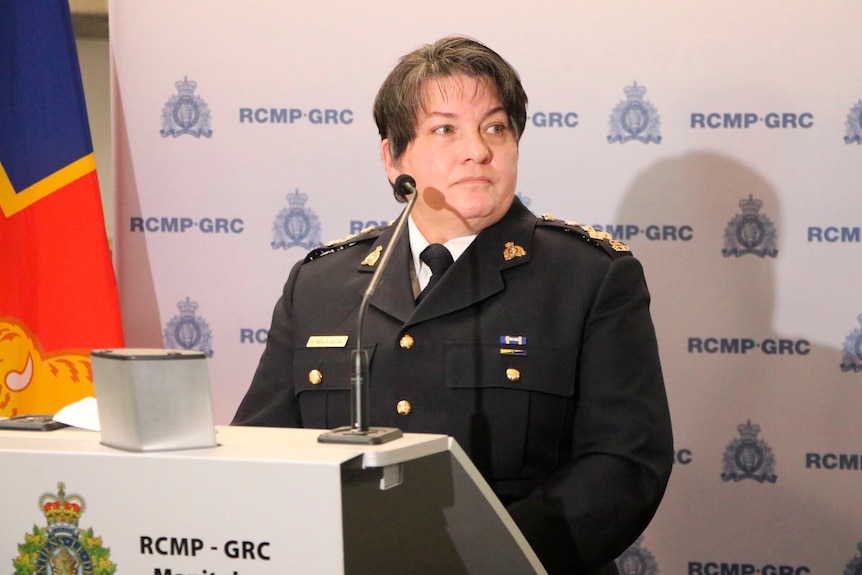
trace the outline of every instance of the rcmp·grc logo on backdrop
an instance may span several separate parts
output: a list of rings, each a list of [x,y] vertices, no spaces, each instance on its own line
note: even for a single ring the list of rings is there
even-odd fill
[[[163,138],[170,136],[175,138],[187,134],[198,138],[202,137],[210,138],[212,134],[210,123],[210,113],[207,105],[201,97],[193,94],[198,84],[194,81],[190,81],[187,76],[175,83],[178,94],[171,96],[162,110],[162,127],[160,133]]]
[[[208,357],[213,357],[212,340],[212,332],[207,322],[201,317],[195,315],[200,304],[187,298],[177,304],[180,313],[169,320],[163,332],[163,337],[166,347],[170,349],[196,350],[202,352]]]
[[[723,482],[731,481],[738,482],[745,479],[752,479],[760,483],[774,483],[778,480],[775,471],[775,458],[771,448],[761,439],[756,438],[762,428],[749,420],[746,424],[742,424],[736,427],[741,437],[735,439],[727,446],[723,458],[723,471],[721,478]]]
[[[41,528],[34,525],[32,533],[25,534],[25,542],[18,545],[19,556],[12,560],[16,575],[47,574],[58,575],[114,575],[117,567],[110,559],[110,549],[102,546],[102,538],[94,536],[92,528],[82,531],[78,526],[78,522],[86,507],[83,498],[76,494],[66,495],[64,482],[59,482],[57,494],[44,493],[39,499],[39,506],[47,520],[47,526]]]
[[[615,560],[616,565],[621,575],[658,575],[659,572],[657,564],[653,555],[647,548],[642,547],[643,538],[642,534],[632,545]]]
[[[777,233],[774,225],[767,216],[759,213],[764,203],[750,195],[749,197],[740,201],[739,205],[742,209],[742,213],[735,216],[728,222],[724,235],[725,239],[724,246],[722,253],[726,258],[732,256],[739,257],[750,254],[762,257],[776,257],[778,253],[776,241]]]
[[[854,329],[847,337],[843,346],[843,352],[841,367],[842,372],[854,371],[852,372],[858,372],[862,371],[862,329]],[[862,315],[858,315],[857,319],[862,325]]]
[[[321,227],[318,216],[310,209],[304,206],[309,196],[296,189],[295,192],[286,196],[288,206],[278,213],[273,224],[273,240],[271,244],[273,250],[280,249],[288,249],[294,247],[302,247],[309,250],[321,245]]]
[[[614,109],[610,118],[610,132],[607,138],[609,143],[626,143],[633,140],[647,144],[653,142],[657,144],[661,143],[662,137],[660,133],[660,117],[655,107],[648,101],[644,100],[644,95],[648,89],[634,82],[632,86],[626,86],[623,91],[626,95],[626,100],[620,101]]]

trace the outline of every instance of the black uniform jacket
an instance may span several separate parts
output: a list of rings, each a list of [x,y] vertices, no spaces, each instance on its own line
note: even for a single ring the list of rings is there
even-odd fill
[[[250,388],[232,424],[332,428],[350,424],[350,350],[355,341],[358,307],[374,270],[372,253],[380,246],[394,251],[368,308],[362,340],[370,355],[370,425],[453,436],[482,472],[550,573],[615,573],[613,559],[626,549],[649,523],[664,492],[672,465],[671,425],[649,305],[649,295],[640,263],[620,244],[613,244],[576,225],[532,215],[517,198],[503,220],[481,232],[419,306],[414,301],[410,276],[410,251],[406,233],[397,245],[387,248],[393,227],[379,229],[313,253],[293,268],[274,311],[267,344]],[[349,336],[346,347],[308,347],[311,336]],[[395,406],[404,399],[410,404],[410,414],[400,415]]]

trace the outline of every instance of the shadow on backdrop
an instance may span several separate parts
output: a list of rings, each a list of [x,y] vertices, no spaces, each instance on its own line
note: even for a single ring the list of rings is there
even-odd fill
[[[703,151],[662,159],[634,177],[619,207],[615,224],[636,224],[642,232],[626,240],[636,256],[644,263],[673,419],[676,448],[689,451],[688,464],[677,464],[665,500],[650,530],[657,535],[643,542],[645,547],[664,548],[673,556],[682,548],[697,553],[732,555],[746,549],[769,549],[792,556],[801,548],[809,548],[808,560],[823,562],[848,555],[844,537],[855,530],[853,505],[848,510],[846,494],[837,494],[807,473],[806,454],[824,446],[839,445],[842,433],[834,416],[841,407],[835,389],[842,353],[809,341],[804,334],[779,334],[773,326],[777,295],[776,264],[785,248],[780,195],[771,182],[749,165],[727,155]],[[753,443],[742,443],[742,432],[749,421],[758,433]],[[799,280],[816,282],[799,269]],[[644,232],[649,226],[653,236],[666,239],[649,239]],[[775,529],[776,525],[793,525],[795,529]],[[813,548],[812,539],[824,542]]]

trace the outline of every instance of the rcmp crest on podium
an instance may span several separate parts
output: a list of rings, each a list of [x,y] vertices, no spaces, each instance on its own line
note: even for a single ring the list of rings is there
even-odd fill
[[[642,534],[634,543],[615,560],[616,565],[621,575],[658,575],[659,571],[656,561],[652,553],[646,548],[642,546],[643,538]]]
[[[207,104],[201,97],[193,94],[198,84],[185,78],[175,83],[178,94],[171,96],[162,110],[162,126],[160,133],[163,138],[170,136],[175,138],[185,134],[198,138],[203,137],[210,138],[212,134],[210,123],[210,114]]]
[[[722,252],[724,257],[734,256],[739,257],[750,254],[762,257],[776,257],[778,253],[776,228],[769,218],[759,212],[764,203],[750,195],[747,199],[742,199],[739,203],[743,213],[735,215],[728,223],[724,235],[725,242]]]
[[[848,114],[845,124],[847,129],[844,139],[846,144],[862,144],[862,99],[853,106]]]
[[[310,209],[304,206],[309,197],[297,189],[295,192],[286,196],[288,207],[281,210],[277,215],[273,224],[273,239],[271,243],[272,249],[288,249],[292,247],[301,247],[310,250],[321,245],[321,227],[318,216]]]
[[[843,346],[843,353],[841,365],[841,371],[846,372],[850,371],[857,372],[862,371],[862,329],[854,329],[847,337]],[[862,325],[862,315],[858,315],[857,319]]]
[[[747,422],[736,427],[741,436],[732,441],[726,449],[723,458],[723,471],[721,478],[723,482],[732,481],[736,482],[746,479],[752,479],[760,483],[774,483],[778,480],[775,471],[775,458],[771,448],[761,439],[757,437],[761,430],[760,426]]]
[[[169,320],[163,332],[163,339],[167,348],[173,349],[197,350],[205,353],[207,357],[212,357],[213,353],[212,346],[212,332],[207,322],[202,317],[195,315],[200,304],[187,298],[177,304],[180,313]]]
[[[609,143],[626,143],[633,140],[647,144],[653,142],[657,144],[661,143],[662,139],[660,132],[660,117],[655,107],[648,101],[644,100],[644,95],[648,89],[634,82],[631,86],[626,86],[623,91],[626,95],[626,100],[620,101],[613,110],[610,119],[610,132],[607,138]]]
[[[25,542],[18,545],[19,555],[12,561],[15,575],[47,574],[56,575],[113,575],[118,567],[110,560],[110,549],[102,546],[102,538],[94,535],[92,528],[81,530],[78,524],[81,516],[86,508],[84,500],[80,495],[74,494],[66,495],[65,484],[60,481],[57,494],[44,493],[39,499],[39,506],[48,522],[45,527],[34,526],[32,532],[25,535]]]

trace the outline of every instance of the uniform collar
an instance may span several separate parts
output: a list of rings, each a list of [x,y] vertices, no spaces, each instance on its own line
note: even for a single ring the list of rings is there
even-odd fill
[[[410,275],[410,241],[405,234],[396,245],[388,247],[394,226],[390,227],[377,238],[369,253],[382,249],[393,249],[391,259],[371,300],[371,305],[405,323],[405,327],[471,306],[502,291],[505,286],[502,275],[505,270],[529,262],[532,251],[532,239],[537,219],[515,196],[511,207],[500,221],[480,232],[443,277],[432,292],[417,306],[414,301]],[[374,266],[359,265],[361,272],[374,272]]]
[[[421,261],[419,256],[429,243],[416,225],[411,215],[408,221],[408,229],[413,265],[419,285],[420,291],[427,285],[431,275],[430,269]],[[453,261],[457,261],[478,235],[475,234],[452,239],[443,244],[448,250],[453,257]]]

